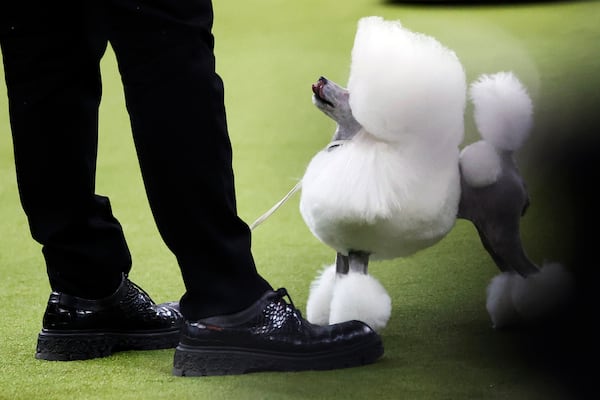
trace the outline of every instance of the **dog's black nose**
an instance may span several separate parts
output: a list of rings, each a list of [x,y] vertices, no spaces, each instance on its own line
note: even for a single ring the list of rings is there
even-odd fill
[[[312,90],[313,92],[318,98],[323,99],[323,94],[322,92],[323,88],[327,83],[327,79],[323,77],[320,77],[318,81],[316,83],[312,84]]]

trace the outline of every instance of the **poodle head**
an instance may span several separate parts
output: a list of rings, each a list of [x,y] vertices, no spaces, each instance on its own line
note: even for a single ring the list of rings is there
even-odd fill
[[[342,87],[334,82],[329,80],[322,76],[317,82],[312,85],[313,97],[313,102],[316,106],[320,110],[335,121],[338,126],[333,140],[343,140],[350,139],[361,129],[361,125],[353,117],[349,102],[349,93],[347,89]]]
[[[388,142],[421,143],[431,147],[441,143],[458,146],[462,142],[464,131],[464,113],[466,102],[466,80],[464,70],[456,54],[432,37],[411,31],[401,26],[400,21],[387,21],[380,17],[364,17],[359,21],[352,52],[352,60],[348,84],[349,102],[354,118],[372,135]]]

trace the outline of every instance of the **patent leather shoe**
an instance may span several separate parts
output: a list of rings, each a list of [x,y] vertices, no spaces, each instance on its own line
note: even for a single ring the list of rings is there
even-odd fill
[[[105,298],[94,300],[85,299],[58,292],[51,292],[43,319],[43,327],[38,336],[36,355],[38,359],[62,361],[89,359],[108,356],[117,351],[162,349],[175,347],[178,343],[183,319],[178,309],[178,303],[167,303],[156,305],[148,294],[124,276],[120,287],[113,294]]]
[[[285,371],[324,370],[357,366],[373,363],[383,355],[383,346],[380,336],[366,324],[358,321],[351,321],[333,325],[319,326],[309,323],[294,306],[292,300],[289,305],[283,298],[288,295],[285,289],[270,291],[246,310],[231,315],[211,317],[197,321],[186,321],[182,329],[181,340],[175,351],[173,373],[177,376],[199,376],[240,374],[262,371]]]

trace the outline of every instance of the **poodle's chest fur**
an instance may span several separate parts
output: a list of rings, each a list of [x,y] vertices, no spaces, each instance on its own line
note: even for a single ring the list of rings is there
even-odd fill
[[[458,165],[458,149],[445,150],[440,154],[422,155],[419,149],[374,140],[367,134],[361,134],[342,146],[320,152],[310,162],[302,181],[301,213],[309,228],[316,237],[342,254],[346,254],[350,251],[363,251],[371,254],[371,259],[387,259],[405,256],[432,245],[446,235],[454,224],[460,196],[460,183]]]

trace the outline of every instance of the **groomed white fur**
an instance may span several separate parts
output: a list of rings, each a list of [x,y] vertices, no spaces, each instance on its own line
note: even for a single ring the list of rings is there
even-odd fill
[[[482,187],[490,185],[496,182],[502,171],[502,165],[501,160],[495,148],[487,141],[481,140],[471,144],[463,149],[460,154],[460,164],[463,177],[468,185],[475,187]]]
[[[486,308],[491,319],[494,328],[500,328],[516,324],[520,321],[512,301],[512,284],[515,279],[523,279],[517,274],[510,272],[506,272],[497,275],[492,279],[487,289],[487,295]]]
[[[324,243],[343,254],[351,250],[361,250],[371,254],[370,260],[390,259],[409,255],[438,241],[454,226],[460,195],[458,148],[450,148],[435,161],[451,158],[452,162],[431,162],[430,154],[418,155],[419,160],[403,156],[401,149],[377,140],[365,132],[360,132],[349,142],[331,151],[321,151],[311,160],[303,177],[300,210],[304,220],[311,232]]]
[[[439,148],[450,148],[461,144],[463,136],[463,115],[466,98],[466,86],[464,70],[455,53],[441,44],[432,37],[403,28],[399,21],[386,21],[379,16],[364,17],[359,21],[352,52],[352,61],[348,85],[350,105],[355,119],[371,134],[385,141],[398,141],[405,145]]]
[[[514,151],[520,148],[528,136],[532,125],[533,104],[525,88],[512,72],[501,72],[490,75],[483,75],[470,86],[470,97],[474,105],[474,116],[476,125],[483,139],[489,142],[495,147],[508,151]]]
[[[526,278],[514,273],[502,273],[493,278],[487,290],[487,298],[486,307],[495,328],[501,328],[520,323],[535,323],[551,317],[569,303],[573,294],[574,286],[573,278],[568,270],[562,265],[558,263],[548,263],[543,265],[539,272]]]
[[[470,86],[470,97],[474,105],[475,123],[483,140],[472,144],[459,153],[459,146],[463,139],[465,106],[467,91],[463,67],[455,54],[432,37],[407,30],[397,21],[386,21],[380,17],[366,17],[359,21],[353,49],[348,88],[350,105],[354,118],[364,127],[350,141],[329,151],[320,151],[310,162],[303,177],[300,210],[306,224],[315,236],[342,255],[356,250],[368,253],[370,260],[390,259],[406,256],[434,244],[446,235],[455,223],[460,195],[459,165],[467,184],[475,188],[494,184],[501,174],[506,154],[518,150],[528,137],[532,124],[532,102],[525,88],[511,72],[483,75]],[[377,331],[386,326],[391,314],[391,300],[384,287],[373,276],[355,273],[339,276],[331,265],[312,283],[307,306],[307,319],[313,323],[325,324],[357,319],[365,322]],[[530,322],[546,317],[567,299],[572,284],[566,271],[560,264],[547,264],[540,272],[525,279],[514,273],[504,273],[494,278],[488,287],[487,308],[495,328]]]
[[[351,272],[347,275],[338,275],[334,264],[325,268],[311,284],[306,310],[307,314],[307,320],[314,324],[325,325],[356,319],[365,322],[378,332],[386,326],[391,314],[391,299],[382,284],[372,276]]]
[[[558,263],[548,263],[543,265],[539,273],[531,275],[526,279],[517,279],[512,290],[512,299],[516,310],[523,319],[527,321],[535,321],[543,319],[557,311],[569,303],[570,297],[573,293],[574,289],[574,281],[570,272],[562,265]]]
[[[323,269],[317,277],[311,284],[308,298],[306,308],[307,319],[312,323],[319,325],[325,325],[329,324],[330,306],[334,288],[336,276],[336,268],[334,264]]]
[[[466,100],[466,84],[464,70],[455,54],[431,37],[404,29],[398,21],[386,21],[379,17],[365,17],[359,21],[352,54],[351,70],[348,85],[350,103],[354,116],[364,128],[347,143],[330,151],[319,152],[310,162],[302,180],[300,211],[311,232],[324,243],[345,255],[351,250],[368,252],[372,261],[406,256],[434,244],[445,236],[454,225],[460,197],[460,179],[458,166],[459,146],[463,138],[463,117]]]
[[[351,272],[347,275],[337,275],[330,307],[330,314],[329,323],[333,324],[350,320],[358,320],[364,322],[377,331],[381,331],[387,324],[391,314],[391,300],[387,292],[380,282],[372,276],[354,272]]]

